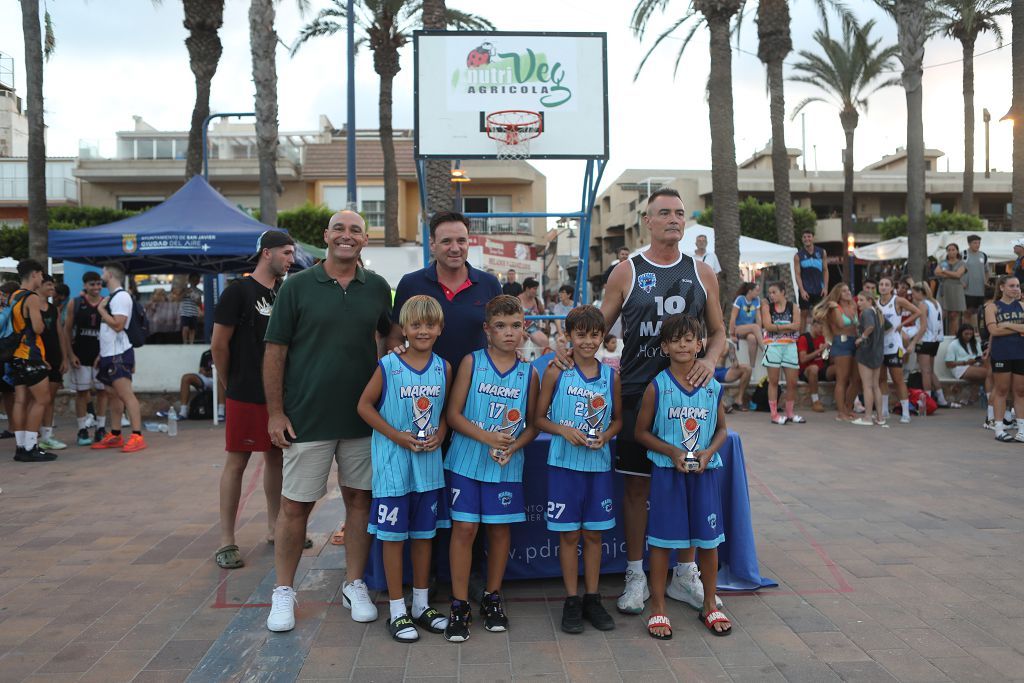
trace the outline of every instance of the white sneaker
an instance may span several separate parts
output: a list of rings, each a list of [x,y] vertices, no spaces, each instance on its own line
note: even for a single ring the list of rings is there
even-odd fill
[[[368,589],[364,581],[358,580],[350,583],[346,582],[343,584],[342,603],[345,608],[350,609],[353,621],[362,623],[375,621],[378,616],[378,612],[368,593]]]
[[[131,426],[131,424],[130,420],[126,415],[122,415],[121,420],[121,426],[124,427]]]
[[[639,614],[643,612],[644,602],[650,598],[646,575],[642,572],[635,572],[627,570],[625,577],[625,587],[617,602],[617,609],[623,614]]]
[[[995,431],[996,427],[996,420],[986,420],[984,424],[983,423],[983,428]]]
[[[902,415],[901,414],[900,423],[903,424],[909,424],[911,421],[911,417],[909,413],[910,412],[907,412]]]
[[[859,398],[855,398],[853,409],[853,412],[857,414],[862,414],[865,412],[865,408],[863,404]]]
[[[272,604],[270,613],[267,619],[267,629],[273,632],[283,632],[292,630],[295,625],[294,609],[297,603],[296,592],[289,586],[279,586],[274,589],[272,596]]]
[[[1024,442],[1024,434],[1020,431],[1018,431],[1014,436],[1014,440],[1018,442]]]
[[[668,597],[687,604],[696,609],[701,609],[704,601],[704,589],[700,577],[700,572],[695,564],[684,565],[678,564],[674,567],[672,578],[666,590]],[[716,595],[716,607],[722,607],[722,600]]]

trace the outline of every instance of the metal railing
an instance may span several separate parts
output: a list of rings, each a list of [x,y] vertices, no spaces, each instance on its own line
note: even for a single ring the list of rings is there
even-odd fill
[[[470,218],[470,226],[469,233],[474,234],[497,235],[533,235],[533,228],[530,219],[494,218]]]
[[[63,200],[78,201],[78,191],[77,182],[70,178],[46,178],[46,200]],[[16,178],[14,179],[0,179],[0,201],[28,201],[28,178]]]

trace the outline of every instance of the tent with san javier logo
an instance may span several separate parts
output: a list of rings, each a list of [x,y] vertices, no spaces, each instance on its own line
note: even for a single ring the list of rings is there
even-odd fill
[[[143,213],[109,224],[75,230],[49,230],[49,256],[97,266],[107,261],[119,261],[131,273],[170,273],[195,272],[208,274],[242,272],[252,268],[259,238],[267,230],[275,229],[261,223],[234,206],[200,176],[195,176],[167,200]],[[313,258],[304,250],[297,246],[294,269],[300,270],[313,264]]]

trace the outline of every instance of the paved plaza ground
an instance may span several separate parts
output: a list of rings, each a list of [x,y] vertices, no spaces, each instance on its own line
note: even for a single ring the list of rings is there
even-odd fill
[[[336,487],[314,512],[311,529],[316,545],[305,554],[300,569],[298,626],[288,634],[269,634],[263,627],[273,583],[272,550],[263,540],[265,507],[256,459],[246,474],[238,540],[248,566],[231,572],[218,569],[211,558],[218,545],[217,486],[222,460],[222,433],[208,424],[185,423],[176,439],[152,433],[148,450],[133,455],[70,448],[54,463],[24,464],[11,461],[4,441],[0,479],[0,681],[217,681],[221,680],[486,681],[537,679],[556,681],[831,680],[1024,680],[1024,444],[1000,444],[981,428],[982,412],[975,407],[884,429],[838,424],[831,413],[810,416],[809,425],[770,426],[765,414],[730,416],[730,424],[743,438],[762,573],[779,581],[779,588],[723,597],[735,631],[728,639],[706,634],[690,608],[668,601],[676,637],[662,644],[647,637],[639,617],[617,616],[617,631],[567,635],[558,631],[562,588],[554,579],[507,586],[509,632],[495,635],[476,628],[470,641],[459,646],[432,635],[411,646],[392,642],[382,620],[356,625],[339,603],[344,550],[327,542],[342,513]],[[610,610],[622,578],[608,575],[601,584]]]

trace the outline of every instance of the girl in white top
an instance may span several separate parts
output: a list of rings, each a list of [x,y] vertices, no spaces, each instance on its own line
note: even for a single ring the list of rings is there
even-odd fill
[[[913,341],[922,375],[922,389],[926,392],[931,392],[939,407],[948,407],[941,386],[934,373],[934,363],[943,335],[942,311],[932,294],[930,287],[918,282],[912,288],[913,303],[918,307],[922,315],[917,334]]]
[[[879,383],[881,394],[881,411],[883,420],[889,416],[889,394],[887,375],[891,378],[901,405],[901,423],[906,424],[910,422],[910,410],[908,396],[908,391],[903,372],[905,349],[902,336],[902,326],[914,323],[920,316],[920,310],[905,299],[895,294],[893,279],[889,276],[882,276],[878,282],[878,305],[888,326],[884,334],[883,349],[883,363],[879,373]]]
[[[975,334],[975,328],[971,325],[966,323],[961,325],[957,332],[956,338],[948,345],[945,357],[946,366],[956,378],[973,384],[984,385],[988,376],[988,371],[985,366],[980,344]]]

